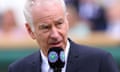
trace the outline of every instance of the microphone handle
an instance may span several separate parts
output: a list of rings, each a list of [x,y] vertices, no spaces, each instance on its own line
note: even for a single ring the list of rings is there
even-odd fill
[[[61,68],[57,68],[53,69],[54,71],[52,72],[61,72]]]

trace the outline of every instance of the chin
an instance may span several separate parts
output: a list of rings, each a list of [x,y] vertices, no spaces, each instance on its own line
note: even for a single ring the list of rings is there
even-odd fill
[[[63,46],[59,45],[53,45],[51,46],[50,47],[50,48],[57,47],[63,48]]]

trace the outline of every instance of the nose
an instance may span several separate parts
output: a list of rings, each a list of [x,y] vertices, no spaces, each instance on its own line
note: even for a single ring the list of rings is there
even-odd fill
[[[58,39],[60,35],[59,36],[59,32],[57,28],[53,27],[51,30],[50,37],[54,39]]]

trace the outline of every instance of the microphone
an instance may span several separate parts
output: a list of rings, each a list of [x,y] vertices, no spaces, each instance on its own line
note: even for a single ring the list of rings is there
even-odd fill
[[[65,63],[65,59],[64,50],[62,48],[58,47],[52,47],[54,48],[50,48],[48,52],[48,62],[50,66],[53,70],[55,72],[61,72],[61,69],[64,67]]]

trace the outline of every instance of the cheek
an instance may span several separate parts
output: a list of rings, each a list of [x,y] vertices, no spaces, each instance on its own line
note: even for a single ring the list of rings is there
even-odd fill
[[[37,39],[39,43],[39,44],[43,46],[43,45],[47,45],[48,39],[48,34],[44,33],[40,33],[37,35]]]

